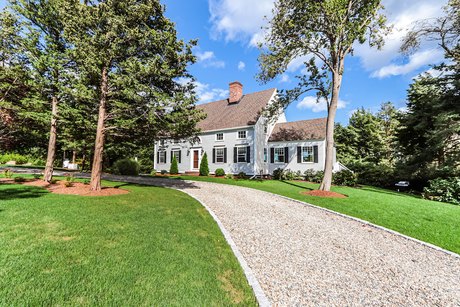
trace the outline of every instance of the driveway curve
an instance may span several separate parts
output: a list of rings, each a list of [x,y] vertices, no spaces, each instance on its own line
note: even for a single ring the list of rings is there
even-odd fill
[[[108,179],[176,188],[185,192],[199,200],[212,210],[229,233],[272,304],[280,306],[305,305],[325,306],[364,305],[393,306],[398,305],[423,306],[460,306],[460,258],[451,255],[406,238],[321,209],[258,190],[222,184],[150,178],[109,176]]]

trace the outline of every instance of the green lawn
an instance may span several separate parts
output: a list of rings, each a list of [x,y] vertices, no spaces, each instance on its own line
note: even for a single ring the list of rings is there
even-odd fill
[[[305,182],[266,180],[262,181],[252,180],[239,180],[210,177],[200,177],[182,176],[177,178],[192,180],[222,183],[247,187],[270,192],[303,201],[355,217],[392,229],[401,233],[438,246],[460,254],[460,206],[432,201],[425,200],[412,195],[366,186],[361,188],[339,187],[333,187],[333,191],[348,195],[347,199],[323,198],[299,194],[306,189],[317,189],[319,185]]]
[[[174,305],[178,306],[257,305],[254,296],[237,261],[214,220],[200,204],[182,192],[163,188],[128,185],[123,186],[130,194],[107,197],[83,197],[52,194],[41,188],[0,183],[0,306],[77,305],[104,305],[135,306]]]

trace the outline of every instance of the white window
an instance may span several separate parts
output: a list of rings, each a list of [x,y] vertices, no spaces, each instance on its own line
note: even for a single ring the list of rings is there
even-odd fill
[[[172,150],[171,153],[172,157],[171,155],[171,163],[173,158],[175,156],[178,163],[182,162],[180,160],[180,150]]]
[[[284,163],[285,161],[285,148],[281,147],[277,148],[274,148],[274,162],[277,163]]]
[[[264,148],[264,162],[267,162],[268,158],[268,153],[267,155],[268,151],[267,148]]]
[[[216,136],[216,140],[219,141],[223,141],[224,139],[223,133],[217,133]]]
[[[248,162],[246,161],[247,157],[247,147],[237,147],[237,162]]]
[[[158,154],[159,156],[158,163],[163,164],[167,163],[166,162],[166,151],[159,151]]]
[[[238,131],[238,139],[246,139],[247,135],[246,137],[246,131],[244,130],[242,131]]]
[[[314,162],[314,153],[313,146],[304,146],[301,151],[302,163],[305,163]]]
[[[215,159],[216,163],[224,163],[224,148],[216,148],[215,151]]]

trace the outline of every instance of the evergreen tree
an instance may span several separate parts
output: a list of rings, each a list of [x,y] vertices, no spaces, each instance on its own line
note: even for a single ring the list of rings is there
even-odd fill
[[[207,153],[204,153],[204,154],[201,161],[199,171],[200,176],[208,176],[209,174],[209,168],[208,164]]]
[[[183,137],[190,136],[197,132],[195,125],[203,116],[194,109],[195,98],[191,81],[184,84],[178,81],[182,78],[191,78],[186,69],[188,64],[193,63],[195,59],[191,51],[194,41],[188,44],[178,39],[173,23],[164,16],[164,8],[158,0],[145,0],[137,1],[131,0],[81,1],[73,0],[67,17],[70,22],[66,30],[67,37],[71,40],[75,48],[76,61],[89,75],[93,82],[87,86],[92,89],[96,86],[99,101],[95,143],[94,147],[91,180],[91,190],[101,190],[100,184],[105,144],[108,139],[115,141],[119,136],[124,137],[131,132],[130,138],[137,143],[153,140],[160,133],[176,135]]]
[[[178,162],[175,156],[173,156],[173,157],[170,168],[170,174],[177,174],[179,173],[178,166]]]
[[[285,108],[291,102],[296,100],[308,91],[315,91],[319,102],[324,101],[327,105],[328,115],[326,131],[326,151],[325,172],[320,188],[327,191],[331,188],[334,147],[334,123],[345,64],[346,55],[353,54],[353,47],[357,42],[363,43],[369,38],[371,46],[380,47],[383,43],[381,30],[386,30],[384,16],[378,13],[382,7],[379,0],[365,0],[361,1],[347,0],[277,0],[266,39],[267,49],[259,58],[261,70],[258,78],[264,82],[268,82],[284,72],[293,59],[303,56],[312,56],[311,60],[304,63],[308,74],[298,76],[299,82],[296,88],[281,93],[279,101],[272,106],[272,110],[276,111],[279,107]]]
[[[62,89],[69,83],[66,82],[68,69],[66,67],[69,62],[67,54],[67,46],[63,35],[64,23],[65,19],[63,13],[66,8],[66,1],[62,0],[51,0],[47,1],[33,0],[10,0],[12,9],[18,13],[25,24],[22,30],[22,37],[23,54],[27,59],[27,64],[31,67],[30,72],[32,75],[30,80],[36,84],[41,90],[42,95],[29,97],[29,103],[41,105],[45,101],[49,102],[51,107],[48,151],[44,176],[44,181],[51,182],[56,154],[57,127],[58,121],[58,108],[60,101],[63,97]]]

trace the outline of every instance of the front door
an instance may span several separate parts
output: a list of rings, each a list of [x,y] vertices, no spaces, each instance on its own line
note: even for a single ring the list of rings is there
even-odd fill
[[[199,167],[199,150],[193,150],[193,169],[198,169]]]

